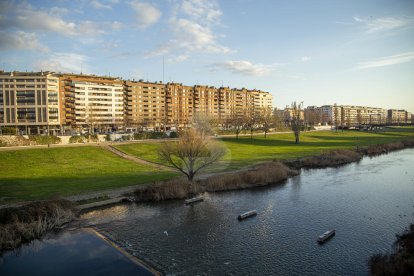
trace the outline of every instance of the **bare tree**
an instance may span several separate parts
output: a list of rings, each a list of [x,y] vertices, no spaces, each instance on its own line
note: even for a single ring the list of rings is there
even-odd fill
[[[261,109],[260,116],[260,123],[264,132],[264,138],[267,138],[267,134],[269,131],[274,125],[276,120],[274,116],[275,116],[272,112],[270,108],[265,108],[265,107]]]
[[[218,143],[207,136],[204,135],[195,129],[190,128],[180,133],[179,141],[171,142],[164,142],[159,149],[159,155],[161,159],[165,161],[173,168],[187,176],[188,180],[192,182],[196,174],[201,170],[214,163],[224,156],[226,152],[225,148],[221,147]]]
[[[292,131],[294,132],[295,138],[295,143],[298,144],[300,139],[300,133],[303,126],[303,121],[301,117],[302,108],[303,106],[303,102],[302,102],[298,104],[295,102],[293,102],[291,106],[292,110],[291,127]]]
[[[362,118],[361,109],[358,109],[357,112],[357,119],[358,129],[361,129],[362,122]]]
[[[244,130],[246,128],[247,122],[246,116],[241,116],[237,114],[233,113],[231,117],[229,118],[228,122],[231,128],[235,133],[236,135],[236,139],[238,139],[240,132]]]
[[[273,123],[272,123],[277,130],[282,130],[286,128],[284,121],[284,118],[282,114],[280,114],[284,111],[280,111],[275,108],[273,112]]]
[[[200,112],[196,112],[193,116],[192,121],[193,126],[204,136],[206,136],[214,134],[214,130],[212,126],[212,122],[213,120],[205,113]]]
[[[338,130],[338,124],[339,118],[337,117],[339,117],[337,104],[335,103],[333,106],[334,124],[336,133]]]
[[[250,138],[253,139],[253,134],[254,132],[258,127],[260,123],[260,118],[259,114],[254,113],[250,116],[246,116],[245,119],[245,129],[249,130],[250,132]]]
[[[88,126],[89,130],[89,134],[94,134],[94,126],[98,124],[99,122],[99,120],[95,110],[94,109],[94,105],[90,103],[89,104],[85,109],[85,124]]]

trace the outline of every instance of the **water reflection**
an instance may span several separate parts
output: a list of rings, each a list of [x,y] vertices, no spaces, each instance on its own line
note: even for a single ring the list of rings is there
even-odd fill
[[[50,234],[41,241],[36,240],[22,247],[18,250],[6,253],[0,258],[0,275],[96,275],[119,275],[125,273],[129,275],[153,275],[149,271],[137,265],[122,254],[109,244],[101,239],[91,232],[82,231],[66,232],[56,234]]]
[[[104,214],[89,215],[88,219],[97,221],[99,229],[115,235],[117,239],[131,244],[128,250],[148,262],[168,273],[189,275],[200,274],[227,274],[231,275],[246,274],[277,275],[306,274],[311,275],[330,274],[367,274],[367,260],[372,254],[390,249],[395,235],[409,225],[413,218],[414,186],[414,173],[411,169],[414,150],[406,150],[370,159],[364,159],[358,164],[351,164],[340,168],[311,170],[305,171],[300,176],[290,179],[285,185],[240,191],[234,191],[205,195],[205,201],[191,206],[184,206],[183,201],[170,201],[154,204],[124,205],[124,219],[117,217],[111,220]],[[317,244],[316,239],[321,233],[330,228],[337,228],[337,235],[322,247]],[[241,222],[236,219],[238,214],[255,208],[258,212],[258,216]]]

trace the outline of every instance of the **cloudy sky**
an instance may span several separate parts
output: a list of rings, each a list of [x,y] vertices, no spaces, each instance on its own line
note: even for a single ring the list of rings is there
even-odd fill
[[[188,85],[198,84],[220,86],[255,88],[271,92],[274,96],[274,105],[281,108],[295,100],[304,101],[304,105],[343,104],[365,105],[389,108],[403,108],[414,112],[414,0],[313,0],[222,0],[128,0],[14,1],[0,0],[0,68],[7,70],[45,70],[118,76],[127,79],[159,80],[181,82]]]

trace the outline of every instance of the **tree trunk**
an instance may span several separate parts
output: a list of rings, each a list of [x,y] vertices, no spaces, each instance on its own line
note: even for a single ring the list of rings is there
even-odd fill
[[[191,183],[192,182],[194,177],[194,173],[193,172],[189,172],[188,175],[188,179]]]

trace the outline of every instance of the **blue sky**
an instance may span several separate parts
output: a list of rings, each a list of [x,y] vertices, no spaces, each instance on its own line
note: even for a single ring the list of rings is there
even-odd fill
[[[293,101],[304,101],[304,105],[342,104],[365,105],[389,108],[403,108],[414,113],[414,1],[406,0],[350,0],[302,1],[252,0],[161,0],[147,1],[135,0],[7,1],[1,0],[0,5],[0,68],[7,70],[48,70],[77,73],[82,72],[156,81],[163,80],[163,59],[165,65],[164,82],[173,81],[191,85],[196,84],[253,88],[271,92],[274,96],[274,106],[281,108]]]

